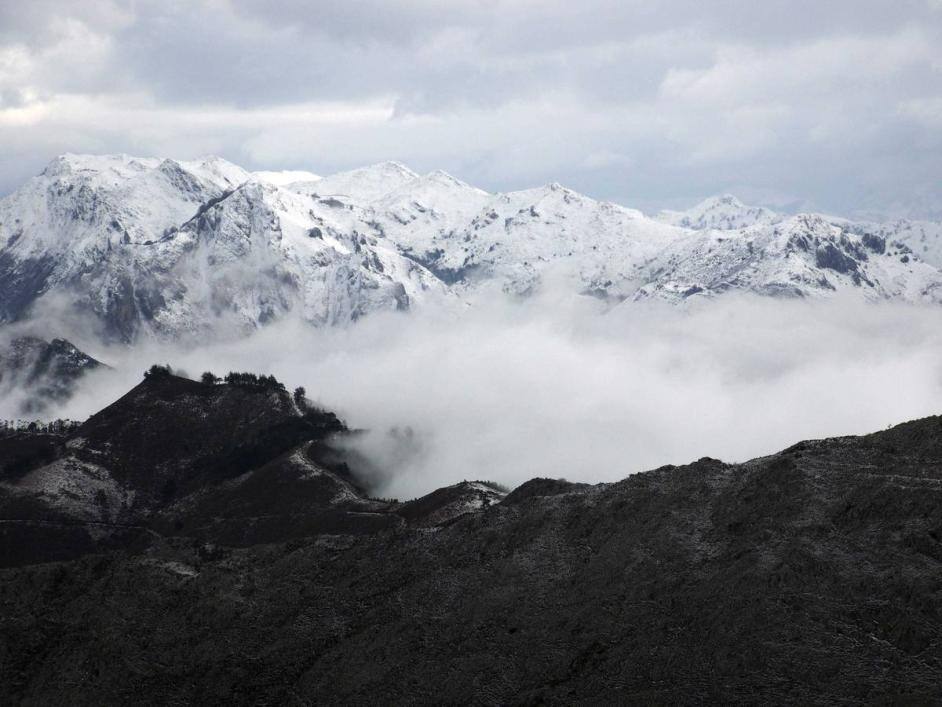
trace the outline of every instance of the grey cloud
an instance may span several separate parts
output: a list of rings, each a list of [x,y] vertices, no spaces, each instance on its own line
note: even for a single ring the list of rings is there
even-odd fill
[[[116,0],[83,0],[79,2],[65,2],[61,0],[1,0],[0,5],[0,42],[24,44],[36,49],[53,44],[60,39],[63,29],[72,21],[91,25],[110,31],[131,20],[132,16],[130,8]]]
[[[497,0],[441,2],[437,0],[402,0],[392,3],[381,0],[322,0],[315,4],[299,0],[284,0],[278,3],[267,0],[234,0],[231,5],[236,14],[276,28],[299,27],[307,34],[320,34],[343,40],[362,41],[368,40],[388,44],[410,44],[420,40],[429,33],[452,27],[485,26],[489,18],[499,12],[500,4]]]
[[[8,190],[61,149],[188,154],[216,151],[249,167],[300,167],[328,171],[393,157],[422,169],[442,167],[490,189],[516,188],[559,180],[595,196],[649,208],[740,187],[780,200],[812,201],[821,208],[848,212],[865,202],[905,200],[910,193],[939,192],[942,159],[937,117],[942,85],[942,13],[928,0],[744,1],[692,2],[509,0],[438,2],[208,0],[204,2],[0,2],[0,146],[13,158],[0,168],[0,190]],[[347,106],[382,103],[390,107],[389,119],[327,123],[303,118],[309,106],[337,102]],[[31,122],[19,115],[4,121],[5,111],[36,104],[47,108]]]
[[[823,4],[817,0],[765,0],[759,3],[736,0],[716,0],[706,3],[695,0],[597,0],[580,4],[565,0],[455,0],[445,3],[428,0],[403,0],[393,3],[376,0],[328,0],[313,4],[297,0],[235,0],[232,5],[238,14],[273,27],[303,27],[305,31],[354,40],[368,39],[390,44],[413,43],[433,33],[452,28],[470,29],[478,33],[482,46],[517,53],[524,51],[554,51],[562,47],[597,44],[606,41],[623,41],[653,33],[662,33],[686,26],[718,39],[752,42],[791,41],[845,33],[891,32],[909,24],[937,21],[931,3],[924,0],[902,0],[892,3],[881,0],[837,0]]]

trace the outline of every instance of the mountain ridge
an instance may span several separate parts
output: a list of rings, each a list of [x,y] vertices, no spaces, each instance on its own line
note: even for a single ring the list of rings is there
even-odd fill
[[[710,458],[635,474],[619,482],[591,485],[536,478],[507,494],[493,483],[464,482],[407,503],[369,498],[319,442],[343,424],[267,378],[238,373],[225,384],[193,382],[153,368],[147,380],[74,431],[0,435],[1,605],[5,639],[0,646],[3,702],[37,701],[85,704],[139,700],[253,703],[297,698],[331,702],[567,703],[579,698],[605,702],[933,702],[942,698],[938,638],[942,623],[938,576],[942,553],[942,416],[915,420],[869,435],[804,441],[770,455],[734,465]],[[139,451],[122,439],[130,435],[162,455],[116,491],[99,470]],[[76,497],[76,484],[51,485],[43,469],[65,470],[63,458],[83,463],[90,493]],[[247,468],[232,469],[226,461],[233,449],[253,459]],[[284,428],[310,413],[313,426]],[[11,449],[25,456],[11,469]]]
[[[11,338],[8,342],[0,342],[0,395],[20,398],[19,408],[22,414],[33,415],[46,412],[50,406],[63,402],[71,397],[81,378],[89,372],[109,368],[105,364],[82,351],[66,339],[58,338],[47,340],[37,336],[25,334]]]
[[[934,304],[942,301],[942,271],[919,256],[935,261],[942,225],[896,222],[878,225],[808,214],[786,216],[724,196],[707,201],[690,210],[650,218],[636,210],[593,199],[556,184],[493,195],[441,172],[420,175],[397,162],[387,162],[325,177],[292,181],[289,173],[251,173],[215,157],[192,162],[153,158],[65,155],[0,203],[0,323],[22,320],[47,299],[64,294],[76,311],[93,316],[104,339],[132,342],[143,336],[186,341],[213,333],[244,334],[291,313],[317,326],[347,324],[371,313],[466,300],[482,284],[493,285],[515,297],[539,291],[549,273],[559,271],[573,293],[590,294],[615,304],[655,298],[677,303],[738,291],[761,295],[824,298],[840,294],[872,301],[891,300]]]

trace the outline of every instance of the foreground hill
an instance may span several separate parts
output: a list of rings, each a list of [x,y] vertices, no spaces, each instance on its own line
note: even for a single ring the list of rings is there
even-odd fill
[[[536,478],[506,495],[494,485],[470,481],[404,504],[369,499],[328,443],[331,436],[349,434],[335,416],[299,405],[274,382],[209,385],[158,374],[66,436],[50,434],[0,439],[4,495],[0,608],[4,639],[0,644],[0,701],[7,703],[225,702],[246,703],[737,703],[935,703],[942,692],[942,417],[926,418],[871,435],[804,442],[770,456],[735,465],[705,458],[683,467],[666,467],[599,486]]]
[[[250,173],[217,157],[193,162],[125,156],[63,155],[14,193],[0,200],[0,323],[21,320],[48,304],[57,309],[65,302],[98,323],[103,337],[127,342],[149,335],[175,340],[244,333],[291,313],[317,326],[344,324],[376,311],[406,310],[433,302],[460,301],[480,286],[492,286],[519,297],[536,292],[548,278],[613,303],[658,298],[677,303],[738,290],[767,296],[828,297],[836,294],[863,299],[937,303],[942,301],[942,262],[935,258],[938,224],[863,224],[808,214],[789,217],[742,205],[730,196],[704,203],[689,212],[649,218],[637,210],[592,199],[557,184],[501,194],[487,193],[438,170],[422,176],[397,163],[388,162],[321,178],[309,173]]]
[[[62,433],[11,431],[0,437],[0,567],[71,558],[92,552],[145,545],[158,536],[181,535],[201,541],[243,546],[290,539],[323,532],[368,533],[412,522],[441,521],[504,496],[494,488],[469,483],[406,505],[370,499],[330,440],[352,434],[333,413],[314,409],[302,398],[292,396],[274,379],[239,373],[228,383],[194,382],[156,366],[139,386],[80,425]]]

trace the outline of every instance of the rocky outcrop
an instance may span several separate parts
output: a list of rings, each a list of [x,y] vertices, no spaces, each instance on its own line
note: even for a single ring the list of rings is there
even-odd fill
[[[0,348],[0,395],[17,395],[20,400],[19,408],[23,415],[32,415],[44,411],[49,405],[65,401],[72,395],[80,379],[89,372],[106,366],[82,351],[65,339],[55,338],[50,341],[32,336],[21,336],[13,339]]]

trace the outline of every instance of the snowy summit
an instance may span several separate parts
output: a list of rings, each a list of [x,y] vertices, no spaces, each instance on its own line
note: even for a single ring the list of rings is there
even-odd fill
[[[199,335],[222,326],[242,330],[256,328],[292,312],[315,325],[344,324],[376,310],[409,310],[431,300],[460,299],[484,283],[494,283],[508,293],[523,296],[539,290],[549,272],[561,273],[574,291],[619,304],[654,298],[680,302],[740,291],[772,296],[825,297],[840,293],[865,300],[942,301],[940,224],[900,220],[884,223],[857,222],[814,214],[787,215],[745,205],[730,195],[711,198],[684,212],[663,212],[652,219],[636,210],[591,198],[557,184],[506,193],[488,193],[439,170],[423,175],[392,161],[321,177],[310,171],[250,172],[219,158],[184,160],[66,154],[0,202],[0,323],[20,320],[45,299],[66,292],[76,308],[96,317],[109,337],[128,342],[142,335],[176,338]]]

